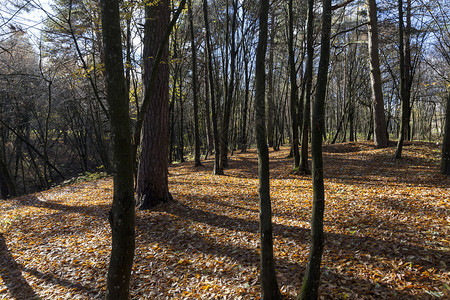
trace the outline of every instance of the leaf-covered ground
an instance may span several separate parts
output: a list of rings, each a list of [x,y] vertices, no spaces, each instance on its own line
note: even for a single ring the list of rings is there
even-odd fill
[[[439,148],[433,144],[416,142],[405,147],[402,161],[392,161],[393,148],[377,150],[368,142],[324,146],[326,201],[325,227],[326,237],[320,290],[322,299],[450,299],[450,178],[439,174]],[[176,202],[160,205],[152,211],[137,211],[136,253],[131,286],[133,299],[259,299],[258,267],[259,263],[257,160],[255,150],[233,155],[225,176],[211,176],[212,161],[204,161],[204,166],[194,168],[191,163],[170,166],[170,189]],[[104,297],[110,242],[110,232],[107,215],[112,196],[112,178],[55,188],[51,190],[0,202],[0,299],[92,299]],[[293,175],[288,149],[271,153],[271,193],[273,205],[274,241],[278,282],[285,299],[294,299],[299,290],[308,255],[312,188],[310,176]]]

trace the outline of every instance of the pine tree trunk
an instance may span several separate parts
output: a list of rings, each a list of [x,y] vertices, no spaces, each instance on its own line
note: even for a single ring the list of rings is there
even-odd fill
[[[147,209],[162,202],[166,202],[172,199],[168,189],[168,153],[169,139],[168,135],[169,129],[169,69],[168,65],[169,53],[167,44],[164,47],[153,89],[150,89],[150,83],[151,75],[160,44],[164,42],[165,32],[169,26],[170,11],[169,6],[171,1],[165,0],[161,0],[155,5],[147,5],[145,8],[146,19],[144,27],[144,49],[143,53],[144,61],[144,73],[143,77],[144,93],[151,93],[143,125],[141,141],[141,151],[139,163],[136,192],[136,198],[140,209]]]

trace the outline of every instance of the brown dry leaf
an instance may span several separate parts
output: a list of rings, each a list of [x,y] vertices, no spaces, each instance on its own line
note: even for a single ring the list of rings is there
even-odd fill
[[[404,160],[392,161],[393,149],[374,149],[371,143],[359,142],[324,146],[326,201],[325,225],[326,237],[320,290],[322,299],[426,299],[450,297],[450,243],[449,238],[450,178],[438,174],[439,150],[434,144],[414,142],[404,147]],[[170,166],[170,190],[176,202],[160,205],[151,211],[137,212],[137,238],[131,290],[133,299],[259,299],[259,259],[257,169],[256,151],[232,155],[225,177],[211,175],[213,162],[209,160],[194,168],[192,162]],[[43,299],[95,299],[104,297],[110,246],[110,231],[107,214],[112,197],[112,179],[108,178],[64,187],[0,202],[0,299],[27,299],[39,297]],[[308,257],[312,189],[310,177],[291,174],[291,159],[286,159],[289,149],[284,147],[281,151],[271,152],[271,195],[273,203],[274,245],[279,286],[286,299],[294,299],[300,288],[300,279]]]

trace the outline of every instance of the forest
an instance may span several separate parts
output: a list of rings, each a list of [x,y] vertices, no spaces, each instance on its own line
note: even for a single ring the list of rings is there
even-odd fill
[[[450,7],[446,0],[216,0],[146,0],[0,0],[0,233],[0,299],[444,299],[450,296],[450,39]]]

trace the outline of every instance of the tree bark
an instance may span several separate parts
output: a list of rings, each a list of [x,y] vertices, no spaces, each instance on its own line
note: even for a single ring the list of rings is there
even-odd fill
[[[273,255],[273,244],[271,214],[270,190],[269,171],[269,158],[265,120],[265,57],[267,46],[267,28],[268,20],[269,0],[261,0],[259,20],[260,32],[256,51],[255,74],[255,83],[256,87],[255,96],[255,104],[256,116],[255,121],[258,159],[259,196],[260,214],[261,268],[260,274],[261,286],[261,299],[265,300],[274,299],[281,299],[281,295],[278,286],[275,271]]]
[[[368,7],[369,14],[368,47],[369,51],[370,73],[372,96],[374,131],[374,140],[376,148],[384,148],[388,147],[389,139],[386,128],[384,105],[379,58],[379,45],[378,28],[377,9],[376,0],[366,0],[366,4]]]
[[[307,23],[307,59],[304,79],[305,83],[303,118],[302,131],[301,158],[300,164],[299,171],[306,174],[310,174],[311,172],[309,168],[308,159],[308,142],[309,138],[310,116],[310,108],[312,84],[313,69],[314,51],[314,39],[313,35],[314,25],[314,0],[308,0]]]
[[[193,98],[193,102],[194,124],[194,166],[201,166],[200,157],[200,141],[199,133],[198,110],[198,98],[197,96],[198,92],[197,63],[195,40],[193,20],[192,5],[191,0],[188,0],[188,7],[189,21],[191,42],[192,62],[192,68]]]
[[[450,175],[450,94],[449,92],[447,96],[446,111],[446,116],[445,114],[446,119],[445,123],[444,134],[442,150],[441,171],[441,173],[446,175]]]
[[[274,147],[276,150],[276,141],[274,137],[275,125],[275,118],[276,114],[274,102],[274,79],[273,81],[274,57],[275,21],[275,13],[272,9],[271,15],[270,42],[269,59],[268,74],[267,76],[268,94],[266,98],[267,104],[266,109],[267,129],[267,136],[269,147]]]
[[[240,143],[241,147],[241,152],[246,152],[248,146],[247,143],[247,117],[248,113],[247,113],[249,101],[250,93],[250,82],[249,69],[248,65],[249,61],[248,56],[247,49],[244,45],[243,51],[244,61],[244,72],[245,86],[245,90],[244,103],[242,111],[242,127]]]
[[[407,125],[408,121],[409,99],[407,91],[407,82],[405,63],[404,40],[404,34],[403,11],[403,0],[398,0],[399,22],[399,37],[400,69],[400,86],[401,108],[401,120],[400,129],[396,151],[394,155],[394,159],[400,159],[402,154],[402,150],[406,133]]]
[[[105,65],[107,100],[108,102],[113,139],[114,161],[114,192],[112,205],[109,215],[109,219],[112,231],[112,247],[107,279],[106,299],[129,299],[129,284],[134,255],[135,241],[135,208],[133,185],[133,160],[129,111],[129,103],[123,65],[119,5],[118,0],[101,0],[102,16],[102,25]]]
[[[231,115],[231,111],[233,99],[234,88],[235,82],[236,58],[237,54],[236,47],[236,35],[237,13],[237,4],[236,0],[233,0],[233,14],[231,24],[231,40],[230,71],[230,76],[229,83],[225,85],[226,94],[223,117],[222,122],[220,145],[220,168],[222,169],[228,167],[228,159],[227,161],[229,138],[229,127]],[[228,17],[228,8],[227,10],[227,19]],[[226,76],[224,81],[227,81]]]
[[[209,78],[209,85],[211,104],[211,109],[213,128],[214,147],[215,155],[215,161],[213,174],[217,175],[223,175],[223,170],[220,165],[220,144],[218,132],[217,115],[216,110],[215,95],[215,91],[212,61],[212,55],[210,41],[210,31],[209,26],[207,0],[203,0],[203,13],[205,25],[206,39],[206,45],[207,59]]]
[[[293,12],[293,0],[289,0],[288,5],[289,18],[288,23],[288,31],[289,35],[288,40],[289,64],[290,80],[290,107],[292,131],[292,149],[294,161],[294,169],[298,168],[300,164],[299,143],[299,137],[298,114],[298,96],[297,75],[295,63],[294,43]]]
[[[162,0],[154,5],[149,5],[145,6],[144,47],[143,53],[144,65],[143,83],[144,85],[144,93],[151,93],[145,115],[141,139],[141,151],[139,163],[136,192],[137,203],[143,211],[162,202],[166,202],[172,199],[168,189],[168,160],[169,104],[169,70],[168,63],[169,55],[168,46],[164,45],[160,63],[156,75],[154,88],[150,89],[150,82],[152,70],[155,66],[155,58],[157,55],[160,44],[164,43],[165,32],[169,26],[170,9],[169,8],[170,2],[167,0]]]
[[[320,278],[320,268],[324,243],[323,220],[325,205],[325,200],[323,176],[322,137],[322,132],[324,127],[325,109],[325,101],[327,89],[327,82],[330,54],[331,11],[331,0],[323,0],[321,51],[319,65],[315,100],[313,110],[312,133],[312,141],[311,145],[312,161],[313,199],[311,226],[311,242],[309,258],[300,294],[299,299],[318,299],[318,294]]]
[[[211,119],[210,106],[211,104],[209,96],[209,88],[208,79],[209,81],[208,72],[208,66],[206,62],[207,62],[208,58],[207,51],[205,51],[205,72],[204,77],[205,91],[205,97],[204,101],[205,109],[205,116],[207,144],[207,151],[205,156],[205,160],[207,159],[208,155],[213,153],[214,146],[214,142],[213,135],[211,127]]]

